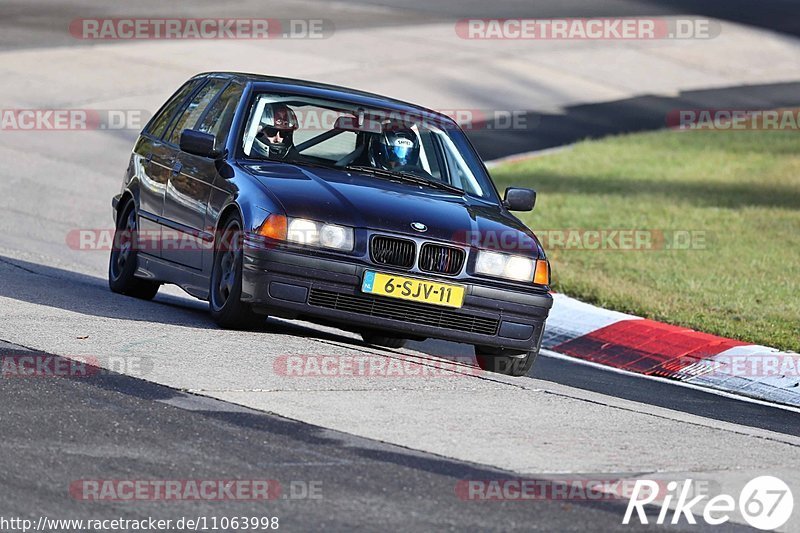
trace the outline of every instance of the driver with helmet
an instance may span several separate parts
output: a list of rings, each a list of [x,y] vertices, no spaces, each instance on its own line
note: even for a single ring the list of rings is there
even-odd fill
[[[284,104],[276,103],[265,107],[253,145],[253,150],[260,155],[273,160],[293,160],[300,159],[300,155],[293,143],[293,133],[298,127],[298,121],[294,111]]]

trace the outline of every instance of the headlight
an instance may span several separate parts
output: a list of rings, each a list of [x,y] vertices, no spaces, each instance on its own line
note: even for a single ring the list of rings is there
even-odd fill
[[[353,228],[331,224],[327,224],[300,218],[289,218],[288,223],[286,241],[293,242],[305,245],[318,246],[348,251],[352,250],[354,245],[354,235]]]
[[[304,219],[289,219],[287,231],[287,240],[295,243],[309,245],[317,245],[319,242],[319,231],[317,223]]]
[[[353,247],[353,229],[330,224],[325,224],[319,229],[320,241],[320,245],[324,247],[351,250]]]
[[[477,257],[475,269],[476,273],[519,281],[532,281],[535,267],[535,260],[524,256],[512,255],[486,251],[479,251]]]

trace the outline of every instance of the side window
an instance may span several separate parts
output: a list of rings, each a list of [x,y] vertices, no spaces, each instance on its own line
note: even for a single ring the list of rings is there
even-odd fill
[[[215,136],[217,147],[223,146],[227,138],[236,108],[238,104],[243,90],[239,84],[232,83],[223,91],[218,99],[211,105],[199,124],[194,128],[205,133],[209,133]]]
[[[187,97],[202,81],[202,79],[194,79],[184,84],[171,98],[151,120],[144,129],[145,133],[161,138],[172,117],[175,112],[183,103]]]
[[[227,82],[226,80],[216,79],[211,79],[200,90],[182,112],[182,113],[174,122],[168,141],[173,144],[179,144],[180,136],[184,129],[193,129],[198,120],[205,110],[208,105]]]

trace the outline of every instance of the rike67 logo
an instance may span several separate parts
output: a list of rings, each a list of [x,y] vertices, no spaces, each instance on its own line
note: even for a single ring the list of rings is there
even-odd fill
[[[655,523],[661,525],[668,523],[675,525],[683,518],[690,524],[697,524],[695,513],[700,513],[704,522],[710,525],[719,525],[729,522],[737,509],[748,525],[760,530],[774,530],[786,524],[792,515],[793,507],[793,495],[787,484],[774,476],[760,476],[748,482],[738,496],[738,500],[731,495],[722,494],[711,497],[706,494],[697,495],[693,490],[693,481],[689,478],[681,484],[675,481],[667,483],[667,494],[659,494],[659,484],[651,480],[637,480],[630,497],[622,523],[630,525],[635,510],[639,523],[648,524],[648,518],[643,507],[661,499],[661,507]]]

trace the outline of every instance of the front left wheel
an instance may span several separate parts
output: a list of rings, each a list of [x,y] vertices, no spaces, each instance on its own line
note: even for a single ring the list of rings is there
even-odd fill
[[[497,348],[479,346],[475,346],[476,359],[479,366],[482,370],[515,377],[527,376],[538,354],[538,351],[520,352]]]
[[[408,339],[408,338],[391,335],[386,332],[374,330],[366,330],[361,332],[362,339],[368,344],[378,346],[397,349],[404,347]]]
[[[243,238],[242,225],[238,217],[233,215],[224,223],[222,232],[218,235],[219,241],[215,241],[215,253],[210,284],[209,299],[210,310],[212,317],[219,326],[228,329],[254,329],[262,325],[267,316],[254,313],[250,304],[241,301],[242,285],[242,246]]]
[[[137,223],[136,208],[133,200],[130,200],[120,213],[117,220],[112,250],[110,255],[108,272],[109,286],[113,292],[147,300],[152,299],[158,291],[160,284],[154,281],[138,278],[134,275],[137,268],[137,252],[136,247]]]

